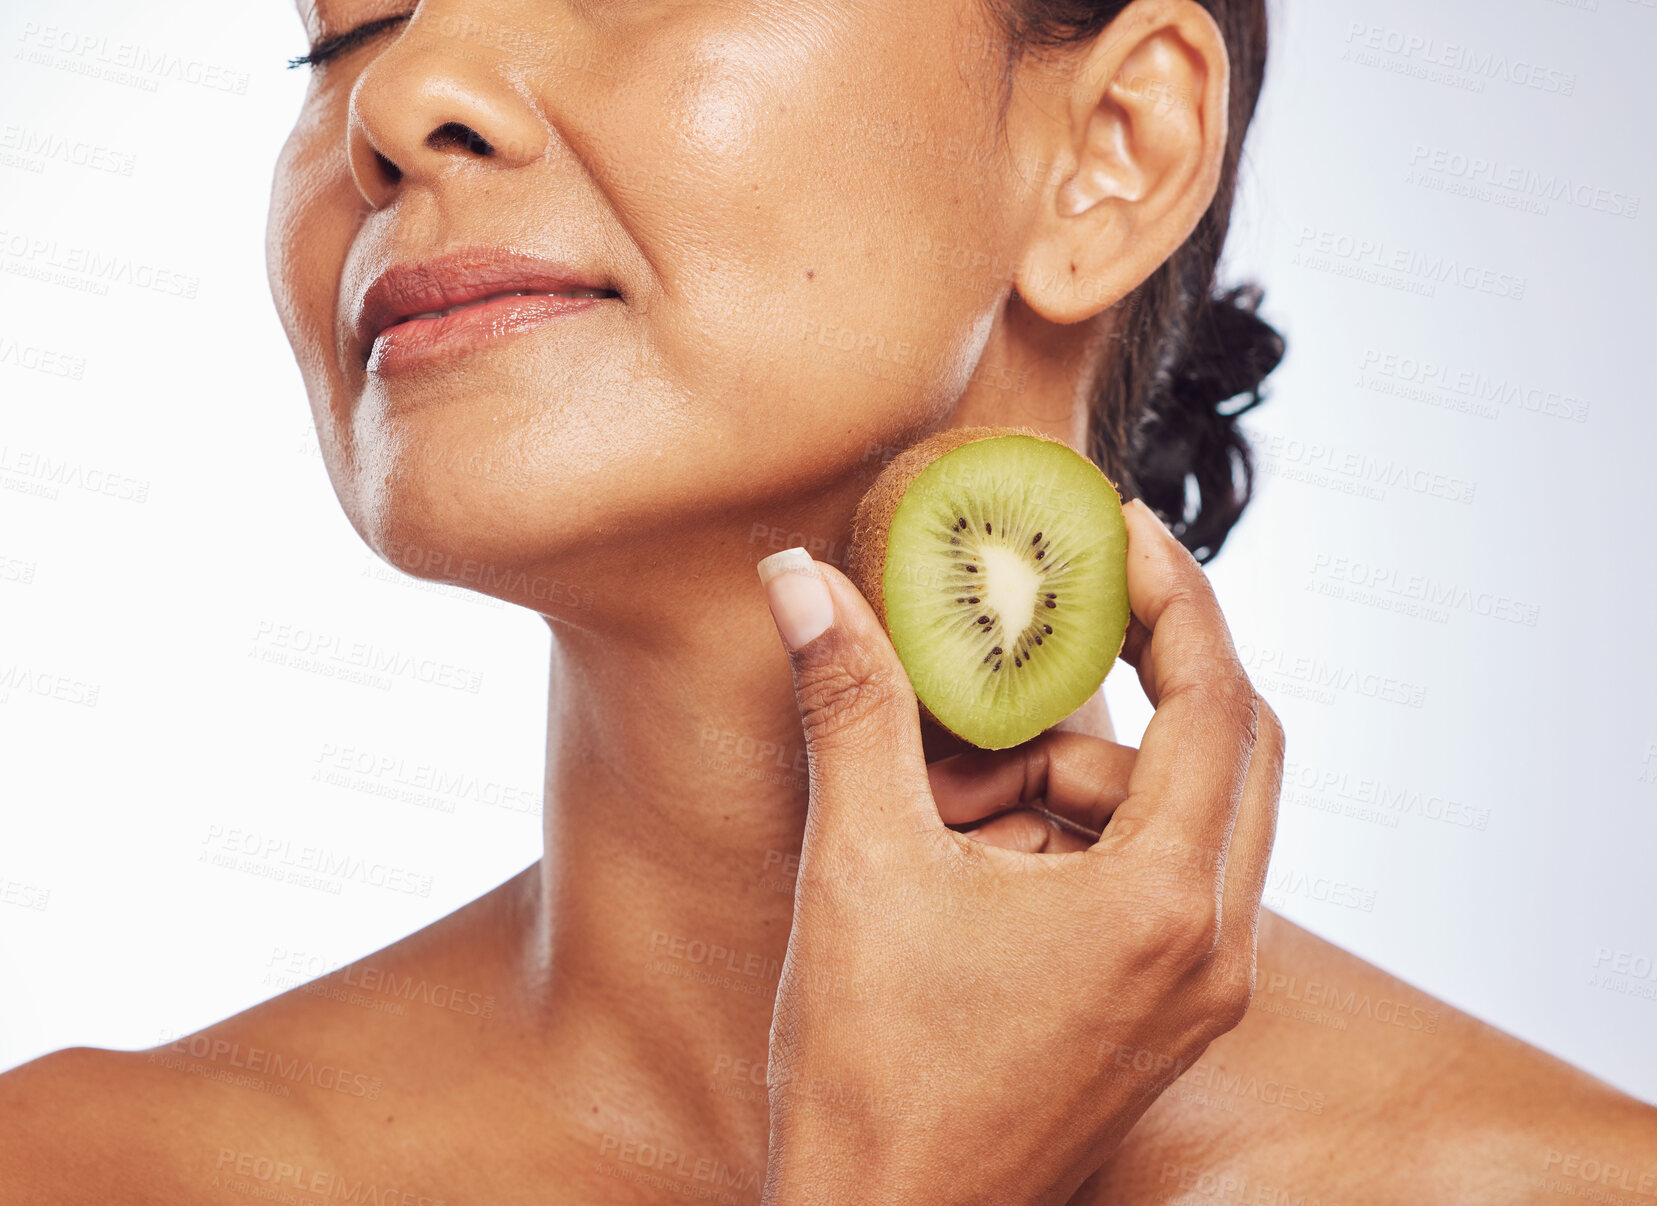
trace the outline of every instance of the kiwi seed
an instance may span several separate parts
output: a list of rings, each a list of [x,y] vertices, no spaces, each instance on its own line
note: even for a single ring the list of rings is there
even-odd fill
[[[1065,718],[1095,693],[1123,646],[1129,615],[1126,588],[1126,534],[1119,493],[1095,465],[1065,444],[1027,428],[949,428],[905,451],[891,462],[858,506],[847,571],[871,602],[889,633],[927,715],[970,744],[993,749],[1017,745]],[[1056,617],[1062,595],[1067,617]]]

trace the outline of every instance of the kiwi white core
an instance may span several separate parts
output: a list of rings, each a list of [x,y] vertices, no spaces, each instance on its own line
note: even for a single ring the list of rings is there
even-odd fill
[[[1001,749],[1024,742],[1073,713],[1097,691],[1122,644],[1130,613],[1126,589],[1126,529],[1117,492],[1094,464],[1062,443],[1014,433],[974,440],[937,456],[911,480],[889,519],[882,586],[887,629],[918,696],[932,715],[954,734],[982,748]]]
[[[1000,618],[1006,629],[1016,633],[1028,629],[1034,617],[1041,579],[1025,552],[1008,547],[991,545],[981,548],[978,553],[986,580],[982,593],[983,600]]]

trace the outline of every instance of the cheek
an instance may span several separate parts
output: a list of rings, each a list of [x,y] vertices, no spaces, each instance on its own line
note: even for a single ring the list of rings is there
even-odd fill
[[[962,77],[945,33],[952,21],[919,0],[870,16],[791,3],[787,28],[729,16],[742,5],[675,6],[668,27],[604,43],[601,72],[552,63],[540,77],[545,108],[613,219],[602,222],[639,289],[612,344],[589,349],[593,364],[529,350],[468,375],[472,404],[376,425],[355,370],[342,369],[333,338],[341,275],[365,214],[345,161],[345,99],[312,98],[284,149],[273,188],[268,246],[272,291],[307,384],[329,474],[349,518],[372,546],[448,548],[502,562],[577,538],[545,527],[562,502],[579,508],[591,533],[659,521],[667,498],[681,515],[726,514],[735,501],[770,503],[870,469],[869,452],[941,421],[966,387],[1006,288],[990,273],[965,279],[929,272],[922,251],[941,242],[997,247],[1004,219],[1000,181],[965,170],[959,149],[992,146],[986,102]],[[489,194],[460,196],[484,231]],[[544,164],[548,203],[571,186]]]
[[[342,119],[306,107],[282,149],[274,172],[266,235],[267,273],[273,301],[304,379],[325,461],[342,500],[349,497],[342,467],[349,457],[350,405],[340,370],[335,333],[335,306],[345,259],[357,230],[361,206],[343,154]]]
[[[787,28],[675,34],[673,63],[654,62],[617,94],[632,98],[605,121],[602,141],[616,149],[608,158],[633,168],[601,183],[658,273],[662,293],[652,313],[652,347],[664,377],[687,384],[705,419],[725,424],[735,439],[777,429],[777,414],[786,413],[812,468],[827,477],[867,448],[940,418],[965,388],[1005,288],[990,275],[967,281],[925,272],[924,251],[945,239],[978,246],[994,239],[996,179],[963,163],[989,142],[992,113],[956,71],[942,21],[889,15],[854,26],[843,12],[833,19],[796,15]],[[802,465],[778,467],[798,477]]]

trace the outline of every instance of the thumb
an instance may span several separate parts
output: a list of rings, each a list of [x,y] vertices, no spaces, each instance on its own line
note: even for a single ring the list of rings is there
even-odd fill
[[[838,569],[813,560],[803,548],[794,548],[763,558],[758,569],[779,634],[789,653],[809,761],[811,826],[832,828],[851,838],[875,828],[897,836],[942,829],[926,769],[915,693],[887,635],[866,599]]]

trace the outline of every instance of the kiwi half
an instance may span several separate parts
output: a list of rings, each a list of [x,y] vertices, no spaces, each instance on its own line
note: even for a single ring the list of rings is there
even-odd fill
[[[973,746],[1000,750],[1022,743],[1071,715],[1097,691],[1122,648],[1130,616],[1126,579],[1127,536],[1119,491],[1095,465],[1066,444],[1024,427],[950,428],[901,452],[883,471],[856,509],[847,565],[849,575],[879,614],[925,711],[942,727]]]

